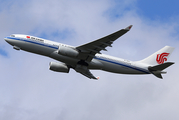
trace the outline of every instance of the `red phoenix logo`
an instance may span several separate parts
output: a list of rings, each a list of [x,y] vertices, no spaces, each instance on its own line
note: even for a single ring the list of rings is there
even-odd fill
[[[161,54],[157,54],[156,60],[158,64],[163,64],[165,60],[166,62],[167,60],[166,56],[167,57],[170,53],[165,53],[165,52]]]
[[[28,38],[30,38],[30,36],[25,36]]]

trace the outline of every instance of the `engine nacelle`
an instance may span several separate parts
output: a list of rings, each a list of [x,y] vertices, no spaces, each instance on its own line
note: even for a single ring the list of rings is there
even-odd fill
[[[77,57],[79,54],[78,50],[77,50],[74,48],[69,47],[65,46],[59,46],[58,53],[59,54],[71,57]]]
[[[50,68],[49,69],[53,71],[60,72],[69,73],[69,69],[70,69],[67,65],[62,63],[50,62],[49,66],[50,64]]]

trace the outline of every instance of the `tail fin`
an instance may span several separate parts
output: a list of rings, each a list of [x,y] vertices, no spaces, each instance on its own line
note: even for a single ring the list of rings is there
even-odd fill
[[[167,63],[160,64],[152,67],[148,67],[148,69],[151,73],[157,77],[162,79],[162,75],[160,74],[165,73],[167,73],[162,71],[163,70],[168,67],[172,65],[173,64],[175,63],[171,62],[165,62]]]
[[[166,46],[164,47],[158,51],[146,58],[140,61],[141,62],[152,66],[162,64],[166,61],[167,61],[167,60],[170,56],[174,49],[175,48],[168,46]]]

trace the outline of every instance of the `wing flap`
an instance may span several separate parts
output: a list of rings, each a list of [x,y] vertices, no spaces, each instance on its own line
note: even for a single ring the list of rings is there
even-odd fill
[[[99,79],[93,75],[89,70],[87,67],[88,66],[82,66],[84,65],[77,64],[76,68],[75,69],[76,72],[80,73],[85,76],[91,79],[97,79],[95,80]]]

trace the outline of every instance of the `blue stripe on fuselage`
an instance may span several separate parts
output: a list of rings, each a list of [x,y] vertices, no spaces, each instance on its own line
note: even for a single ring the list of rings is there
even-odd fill
[[[5,38],[16,40],[23,41],[35,44],[40,45],[47,47],[54,48],[52,49],[57,49],[59,48],[48,44],[46,44],[41,42],[35,41],[33,41],[30,39],[17,38],[13,37],[7,37]]]
[[[103,59],[98,57],[93,58],[96,59],[107,62],[119,65],[129,68],[142,72],[147,73],[145,74],[150,74],[147,70],[140,68],[129,66],[128,65],[117,62],[112,61],[104,59],[103,57]]]

